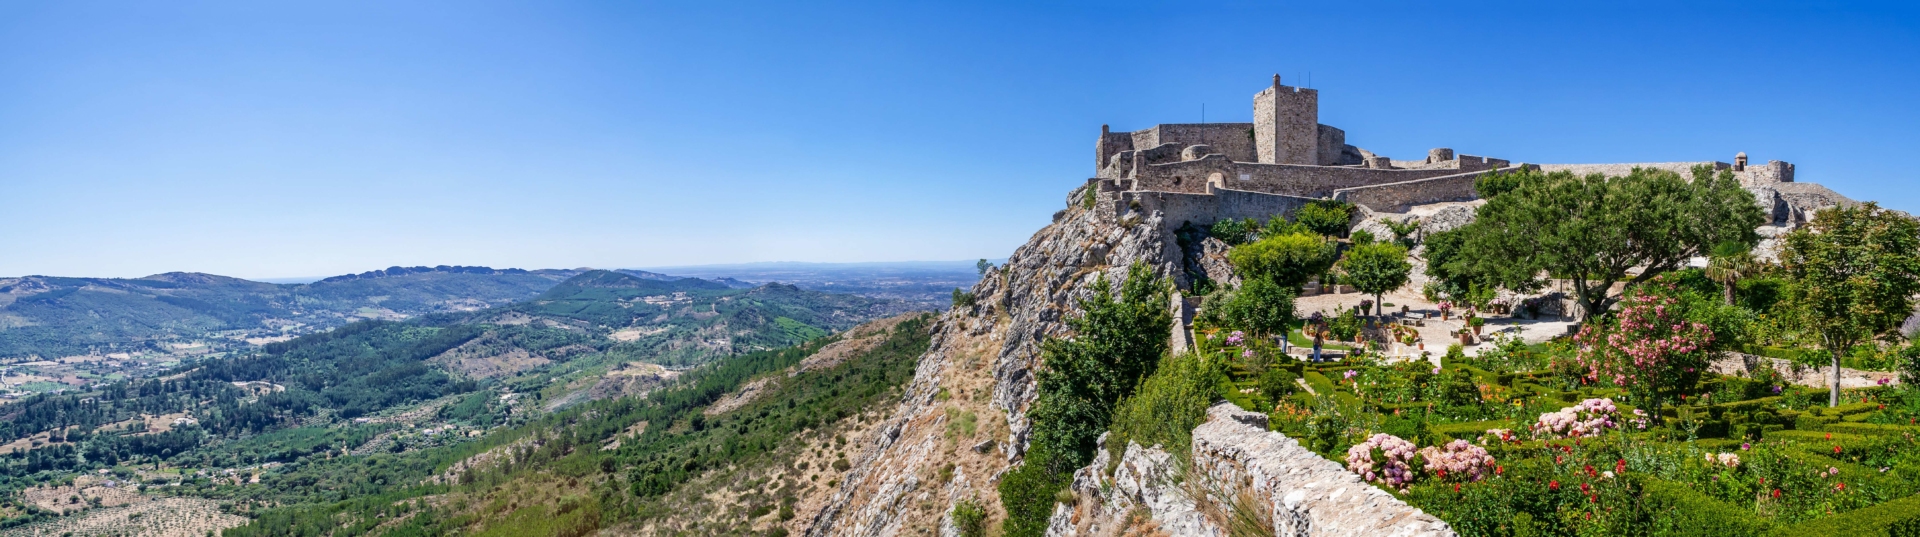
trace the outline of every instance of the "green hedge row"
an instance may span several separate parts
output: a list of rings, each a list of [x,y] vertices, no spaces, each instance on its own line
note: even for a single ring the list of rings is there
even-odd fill
[[[1920,433],[1920,427],[1897,425],[1887,425],[1852,422],[1840,422],[1823,426],[1823,429],[1837,434],[1842,433],[1860,435],[1895,435],[1905,433]]]
[[[1920,536],[1920,495],[1882,503],[1874,506],[1826,517],[1788,527],[1780,528],[1772,535],[1797,537],[1808,536],[1893,536],[1897,537]]]
[[[1753,516],[1751,510],[1739,508],[1698,492],[1688,485],[1648,477],[1642,483],[1646,505],[1654,514],[1654,528],[1648,528],[1648,533],[1666,536],[1690,536],[1709,537],[1762,535],[1772,528],[1768,520]]]

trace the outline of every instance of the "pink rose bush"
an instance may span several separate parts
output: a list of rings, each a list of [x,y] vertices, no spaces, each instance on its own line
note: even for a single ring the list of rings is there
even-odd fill
[[[1559,411],[1541,414],[1532,428],[1535,437],[1558,438],[1568,438],[1596,436],[1608,429],[1614,429],[1618,427],[1614,419],[1618,410],[1611,398],[1596,398],[1583,401],[1575,406],[1563,408]]]
[[[1454,440],[1442,446],[1433,446],[1418,450],[1413,442],[1388,434],[1380,433],[1349,449],[1346,456],[1347,468],[1364,479],[1404,494],[1422,471],[1443,481],[1466,482],[1480,481],[1498,472],[1495,460],[1486,449],[1465,440]]]
[[[1392,489],[1404,492],[1415,477],[1412,464],[1417,453],[1415,444],[1390,434],[1378,433],[1367,440],[1348,449],[1346,458],[1347,468],[1369,482],[1380,483]]]
[[[1425,469],[1440,479],[1471,482],[1483,480],[1487,474],[1491,473],[1495,462],[1486,449],[1463,440],[1454,440],[1443,447],[1435,446],[1422,449],[1420,453],[1425,462]]]

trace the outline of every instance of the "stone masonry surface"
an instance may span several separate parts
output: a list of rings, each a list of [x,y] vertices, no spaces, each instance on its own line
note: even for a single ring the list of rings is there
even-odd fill
[[[1267,430],[1267,417],[1223,402],[1208,409],[1208,421],[1193,431],[1192,470],[1180,473],[1176,460],[1160,449],[1130,444],[1109,479],[1102,474],[1111,462],[1104,445],[1091,465],[1076,472],[1072,487],[1079,497],[1096,499],[1092,505],[1058,506],[1049,526],[1048,536],[1109,535],[1132,510],[1146,509],[1161,530],[1173,535],[1226,535],[1216,522],[1205,515],[1204,505],[1225,501],[1214,496],[1247,492],[1269,512],[1274,536],[1452,536],[1456,534],[1446,523],[1365,482],[1339,464],[1319,456],[1285,435]]]

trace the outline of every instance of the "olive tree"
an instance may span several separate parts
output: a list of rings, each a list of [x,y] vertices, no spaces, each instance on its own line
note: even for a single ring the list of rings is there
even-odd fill
[[[1538,288],[1541,274],[1568,281],[1587,316],[1604,315],[1619,297],[1611,290],[1616,283],[1634,285],[1683,267],[1690,258],[1703,255],[1716,245],[1731,242],[1751,247],[1759,241],[1754,228],[1765,222],[1764,212],[1728,171],[1696,166],[1691,181],[1669,171],[1639,168],[1620,178],[1595,174],[1579,177],[1567,172],[1553,172],[1519,181],[1478,209],[1475,222],[1427,241],[1431,252],[1438,241],[1447,255],[1442,259],[1428,258],[1440,264],[1437,271],[1459,281],[1517,289]]]
[[[1229,327],[1245,331],[1250,334],[1261,337],[1285,334],[1291,322],[1295,320],[1294,302],[1297,293],[1265,278],[1252,278],[1246,280],[1239,289],[1227,293],[1217,304],[1219,322]]]
[[[1912,297],[1920,287],[1920,223],[1869,203],[1862,205],[1829,208],[1817,212],[1812,222],[1786,236],[1779,261],[1790,283],[1785,302],[1792,311],[1792,325],[1810,339],[1816,339],[1832,359],[1830,405],[1838,406],[1841,356],[1854,347],[1894,331],[1913,310]]]

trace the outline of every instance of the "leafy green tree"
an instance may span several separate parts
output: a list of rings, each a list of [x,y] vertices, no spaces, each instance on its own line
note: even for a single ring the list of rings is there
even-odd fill
[[[1793,325],[1820,344],[1830,354],[1833,366],[1830,405],[1838,406],[1840,357],[1854,347],[1894,330],[1913,310],[1912,297],[1920,288],[1920,223],[1869,203],[1862,205],[1829,208],[1819,211],[1811,223],[1786,236],[1780,258],[1784,272],[1790,282],[1785,303],[1792,309]]]
[[[1489,199],[1517,189],[1522,185],[1543,179],[1545,174],[1534,168],[1528,167],[1517,170],[1503,173],[1497,172],[1484,174],[1475,178],[1475,189],[1479,197]]]
[[[1615,283],[1635,285],[1678,268],[1715,245],[1730,241],[1750,247],[1759,241],[1754,229],[1766,220],[1763,212],[1727,170],[1715,173],[1710,167],[1695,167],[1692,182],[1669,171],[1639,168],[1620,178],[1596,174],[1580,177],[1561,171],[1520,182],[1515,188],[1492,198],[1478,210],[1475,222],[1428,241],[1431,256],[1436,241],[1443,243],[1439,272],[1448,278],[1515,289],[1537,288],[1540,272],[1569,281],[1587,316],[1604,316],[1618,297],[1611,292]]]
[[[1092,457],[1098,436],[1110,425],[1112,409],[1121,398],[1131,394],[1138,381],[1151,375],[1168,346],[1172,316],[1169,306],[1171,287],[1143,263],[1134,263],[1120,286],[1117,298],[1103,276],[1096,284],[1094,296],[1079,303],[1084,315],[1067,321],[1073,337],[1049,339],[1042,344],[1042,366],[1037,372],[1037,397],[1027,413],[1032,426],[1030,448],[1024,464],[1001,481],[1002,502],[1009,515],[1006,528],[1007,535],[1036,535],[1043,534],[1055,493],[1067,484],[1074,469],[1085,465]]]
[[[1375,295],[1376,315],[1383,310],[1382,295],[1406,284],[1412,269],[1411,263],[1407,259],[1407,251],[1403,246],[1393,243],[1370,243],[1354,247],[1338,264],[1344,281],[1364,293]]]
[[[1294,221],[1319,234],[1334,237],[1344,236],[1349,228],[1353,206],[1345,202],[1325,200],[1316,200],[1296,210],[1294,214]]]
[[[1364,245],[1376,242],[1377,238],[1372,232],[1365,230],[1354,230],[1349,236],[1353,244],[1358,245]]]
[[[987,260],[983,258],[978,260],[976,263],[976,269],[980,275],[984,275],[988,271],[996,267]]]
[[[1229,218],[1217,222],[1208,229],[1210,235],[1230,245],[1239,245],[1247,242],[1259,228],[1258,222],[1250,219],[1235,219]]]
[[[1243,278],[1251,279],[1256,278],[1267,279],[1289,289],[1298,289],[1313,277],[1326,272],[1335,263],[1337,252],[1335,245],[1323,237],[1311,234],[1289,234],[1264,237],[1258,241],[1233,248],[1228,254],[1229,261]]]
[[[1751,248],[1738,242],[1724,242],[1714,248],[1704,272],[1706,277],[1722,285],[1725,304],[1729,306],[1735,305],[1735,290],[1739,281],[1755,274],[1761,267],[1752,254]]]
[[[1245,281],[1239,289],[1228,293],[1220,303],[1219,321],[1229,327],[1245,331],[1256,336],[1267,336],[1285,333],[1290,323],[1295,320],[1294,302],[1296,295],[1294,291],[1283,287],[1265,278],[1253,278]]]

